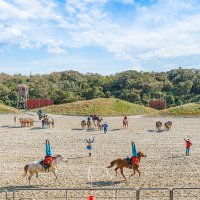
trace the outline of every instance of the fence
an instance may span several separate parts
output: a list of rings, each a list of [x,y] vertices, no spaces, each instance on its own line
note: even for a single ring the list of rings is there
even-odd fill
[[[165,109],[166,109],[166,101],[156,101],[153,100],[149,101],[149,107],[160,110]]]
[[[28,110],[31,109],[39,108],[47,106],[53,105],[53,100],[49,99],[28,99],[27,102],[27,108]]]
[[[7,190],[5,189],[0,189],[0,199],[5,200],[7,200],[8,196],[7,195]]]
[[[36,200],[38,199],[41,200],[45,199],[52,200],[60,199],[65,200],[86,200],[89,195],[95,195],[97,200],[154,200],[200,200],[200,188],[172,188],[174,189],[166,188],[142,188],[138,189],[132,188],[89,188],[71,189],[65,188],[67,189],[51,188],[53,189],[45,188],[38,189],[36,188],[21,188],[13,190],[13,200],[21,200],[25,199]],[[194,191],[198,193],[193,194],[190,192]]]

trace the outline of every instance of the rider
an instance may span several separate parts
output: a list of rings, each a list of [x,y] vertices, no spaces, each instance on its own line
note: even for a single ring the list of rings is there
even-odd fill
[[[137,152],[135,143],[133,141],[131,142],[132,144],[132,156],[131,161],[132,165],[137,164],[139,163],[138,152]]]
[[[89,116],[88,115],[87,122],[91,122],[91,117]]]
[[[127,116],[125,114],[124,119],[124,121],[127,121]]]
[[[87,144],[87,148],[89,152],[89,157],[91,157],[92,143],[94,143],[94,136],[92,140],[90,138],[88,141],[86,137],[86,140]]]
[[[46,139],[46,155],[44,160],[44,164],[48,166],[48,169],[50,167],[54,160],[52,156],[52,149],[50,145],[50,143],[48,139]]]

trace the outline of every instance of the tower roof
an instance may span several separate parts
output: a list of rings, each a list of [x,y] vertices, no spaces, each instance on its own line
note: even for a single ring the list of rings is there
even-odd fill
[[[23,83],[18,86],[21,88],[27,88],[27,86]]]

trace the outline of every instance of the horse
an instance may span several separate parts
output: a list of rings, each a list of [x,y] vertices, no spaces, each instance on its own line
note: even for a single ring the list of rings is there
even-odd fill
[[[90,117],[92,117],[93,124],[96,126],[95,120],[96,122],[97,120],[97,124],[98,126],[98,121],[101,120],[100,117],[94,115],[90,115]]]
[[[52,119],[48,119],[48,117],[45,121],[47,129],[48,127],[49,129],[51,124],[53,129],[54,127],[54,120]]]
[[[104,125],[101,123],[99,123],[98,128],[100,131],[103,129]]]
[[[156,127],[158,130],[159,131],[160,131],[162,126],[162,122],[161,121],[157,121],[159,122],[156,122]]]
[[[42,166],[41,161],[34,161],[24,166],[24,176],[25,178],[28,173],[29,173],[29,178],[28,176],[29,184],[30,186],[32,176],[35,174],[36,174],[36,178],[38,178],[39,179],[41,183],[45,183],[39,178],[39,173],[46,172],[48,171],[43,167],[45,166]],[[60,162],[61,161],[68,163],[66,162],[68,162],[66,158],[63,156],[59,154],[52,158],[54,158],[54,163],[51,165],[50,166],[48,172],[52,172],[60,184],[61,184],[60,180],[58,179],[57,170],[56,171],[57,167],[57,166]]]
[[[25,126],[29,127],[32,127],[33,125],[34,120],[30,118],[20,118],[19,120],[21,127],[27,127]]]
[[[91,121],[88,121],[87,124],[88,129],[91,129]]]
[[[165,128],[165,130],[169,131],[170,130],[171,130],[172,123],[173,122],[169,121],[164,124]]]
[[[86,129],[85,128],[87,124],[85,120],[83,120],[82,119],[81,124],[82,129]]]
[[[123,176],[125,181],[126,181],[126,178],[123,173],[123,168],[126,168],[133,169],[134,174],[133,172],[133,174],[128,177],[130,177],[134,175],[136,171],[139,173],[139,177],[140,177],[140,173],[141,174],[139,170],[139,163],[135,164],[132,164],[130,165],[127,159],[128,158],[121,159],[121,158],[114,160],[113,160],[107,168],[112,168],[116,163],[117,167],[114,169],[116,173],[116,177],[117,175],[117,171],[119,168],[122,175]],[[142,152],[138,152],[138,158],[140,163],[141,157],[145,157],[147,156],[142,153]]]
[[[123,122],[123,129],[128,129],[128,120],[124,119]]]

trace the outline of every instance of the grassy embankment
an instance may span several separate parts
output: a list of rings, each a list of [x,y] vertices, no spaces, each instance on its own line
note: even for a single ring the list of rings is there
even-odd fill
[[[71,103],[56,105],[50,106],[43,108],[44,112],[54,114],[76,115],[90,115],[94,113],[101,116],[112,116],[133,115],[144,115],[154,113],[158,112],[157,111],[153,109],[139,105],[130,103],[125,101],[112,98],[97,98],[97,99],[82,101],[75,102]]]
[[[20,114],[20,111],[14,108],[1,104],[0,105],[0,114]]]
[[[183,105],[170,108],[163,111],[160,111],[160,115],[165,116],[171,116],[184,117],[188,117],[195,116],[193,117],[197,116],[196,117],[200,116],[200,104],[198,103],[191,103]]]

